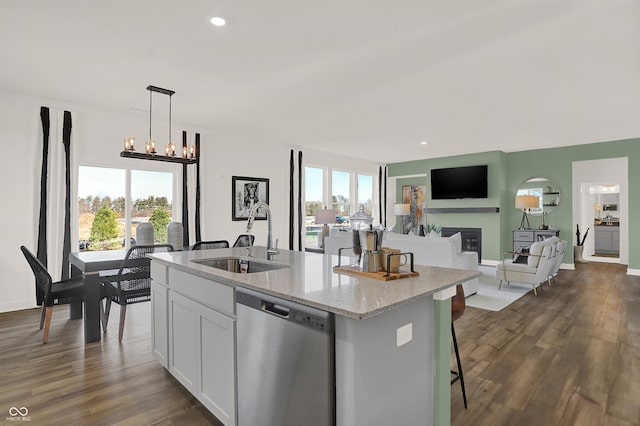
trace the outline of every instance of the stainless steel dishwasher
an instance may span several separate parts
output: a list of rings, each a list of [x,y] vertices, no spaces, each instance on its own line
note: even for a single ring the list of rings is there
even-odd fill
[[[236,287],[238,406],[238,425],[243,426],[320,426],[335,425],[335,401],[334,330],[333,314],[257,292]]]

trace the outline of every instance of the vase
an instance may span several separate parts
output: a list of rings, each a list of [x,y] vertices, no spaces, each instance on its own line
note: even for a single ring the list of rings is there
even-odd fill
[[[583,254],[584,246],[574,246],[574,263],[589,263],[583,258]]]
[[[177,222],[171,222],[167,227],[167,243],[173,246],[174,250],[183,250],[183,227],[181,223]]]
[[[136,230],[136,245],[154,245],[154,229],[151,223],[146,222],[142,222],[137,225]]]

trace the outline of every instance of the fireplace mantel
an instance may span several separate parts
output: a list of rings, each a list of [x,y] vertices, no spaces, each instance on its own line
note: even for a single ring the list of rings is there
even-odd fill
[[[457,207],[455,208],[426,208],[426,213],[432,213],[430,214],[441,213],[499,213],[500,210],[499,207]]]

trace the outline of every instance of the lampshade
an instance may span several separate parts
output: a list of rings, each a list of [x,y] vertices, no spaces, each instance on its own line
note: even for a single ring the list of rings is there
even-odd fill
[[[336,211],[333,209],[316,209],[315,222],[317,224],[327,224],[336,222]]]
[[[410,215],[410,204],[394,204],[394,215],[399,216],[403,216]]]
[[[517,195],[515,198],[515,207],[519,209],[530,209],[539,207],[539,197],[532,195]]]

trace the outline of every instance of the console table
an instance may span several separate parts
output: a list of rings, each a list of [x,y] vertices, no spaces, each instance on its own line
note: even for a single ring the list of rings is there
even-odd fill
[[[555,236],[559,236],[560,230],[556,229],[541,230],[527,229],[518,229],[513,231],[513,247],[514,251],[526,247],[530,247],[533,242],[540,241]]]

